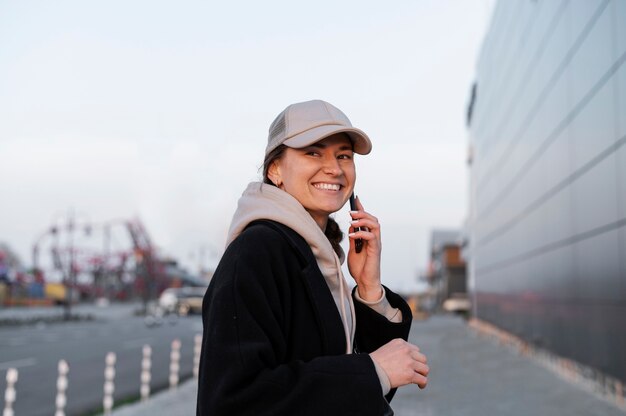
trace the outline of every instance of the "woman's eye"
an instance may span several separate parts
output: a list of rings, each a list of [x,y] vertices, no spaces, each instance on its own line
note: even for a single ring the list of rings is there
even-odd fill
[[[305,153],[306,155],[311,156],[318,156],[320,155],[319,152],[313,151],[309,151]]]
[[[346,154],[341,154],[343,155],[339,155],[338,158],[341,159],[349,160],[352,159],[352,155]]]

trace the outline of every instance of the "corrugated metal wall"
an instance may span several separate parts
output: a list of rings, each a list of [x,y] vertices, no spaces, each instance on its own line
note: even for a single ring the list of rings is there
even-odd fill
[[[591,0],[500,1],[496,7],[491,27],[484,41],[477,67],[477,92],[469,128],[472,151],[469,222],[470,283],[474,294],[477,316],[557,353],[626,381],[626,0]]]

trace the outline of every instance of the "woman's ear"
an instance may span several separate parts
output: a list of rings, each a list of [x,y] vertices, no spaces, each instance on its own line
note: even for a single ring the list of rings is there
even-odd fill
[[[267,175],[271,182],[275,184],[279,189],[282,185],[282,181],[280,173],[280,167],[278,161],[279,160],[274,160],[269,166]]]

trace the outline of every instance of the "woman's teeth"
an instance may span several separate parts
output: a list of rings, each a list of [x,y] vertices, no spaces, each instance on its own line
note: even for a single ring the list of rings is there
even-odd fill
[[[317,183],[313,186],[319,189],[326,190],[332,190],[336,191],[340,190],[340,185],[338,184],[321,183]]]

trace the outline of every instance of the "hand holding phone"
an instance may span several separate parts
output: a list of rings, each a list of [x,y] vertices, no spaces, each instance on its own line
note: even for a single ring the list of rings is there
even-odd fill
[[[363,240],[359,238],[355,240],[355,249],[356,253],[360,253],[362,251],[363,245]],[[350,210],[353,211],[357,211],[357,210],[354,193],[352,193],[349,200],[350,202]],[[361,228],[359,227],[355,227],[354,230],[356,232],[361,230]]]

